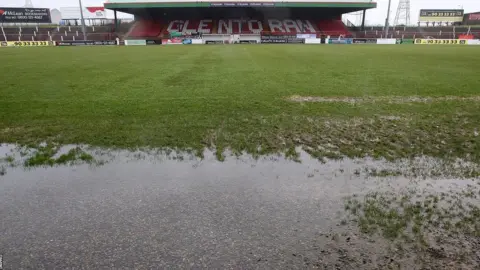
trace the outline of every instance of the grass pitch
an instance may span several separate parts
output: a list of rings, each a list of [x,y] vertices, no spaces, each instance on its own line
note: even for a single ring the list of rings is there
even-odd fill
[[[300,146],[318,158],[359,157],[367,155],[392,159],[425,155],[446,158],[462,158],[480,162],[480,74],[480,46],[382,46],[232,45],[206,46],[40,48],[5,48],[0,50],[0,61],[2,65],[0,95],[0,142],[27,144],[47,141],[63,144],[87,144],[98,146],[132,148],[141,146],[201,150],[206,147],[215,148],[220,159],[225,148],[237,153],[244,151],[257,155],[279,151],[295,156],[295,147]]]

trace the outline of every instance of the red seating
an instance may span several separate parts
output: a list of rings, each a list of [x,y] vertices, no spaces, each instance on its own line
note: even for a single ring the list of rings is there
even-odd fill
[[[144,37],[156,37],[160,35],[162,29],[161,24],[160,22],[154,21],[139,21],[134,25],[132,30],[131,31],[129,36],[132,37],[139,37],[137,38]]]
[[[320,20],[317,25],[318,27],[324,34],[332,36],[351,36],[351,34],[348,30],[347,28],[341,20]]]

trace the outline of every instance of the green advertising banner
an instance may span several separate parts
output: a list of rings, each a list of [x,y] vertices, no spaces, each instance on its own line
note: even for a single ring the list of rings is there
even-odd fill
[[[397,44],[414,44],[414,39],[399,39],[398,41],[397,39]]]

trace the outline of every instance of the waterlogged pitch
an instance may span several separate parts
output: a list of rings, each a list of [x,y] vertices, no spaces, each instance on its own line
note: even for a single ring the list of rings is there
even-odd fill
[[[100,146],[136,147],[145,146],[201,150],[207,147],[216,150],[220,159],[224,149],[255,154],[283,152],[294,156],[297,146],[319,158],[371,156],[391,159],[424,155],[445,158],[460,157],[476,161],[480,160],[480,114],[479,95],[480,46],[405,46],[265,45],[214,45],[203,46],[43,48],[7,48],[0,50],[0,61],[2,65],[0,95],[0,142],[21,143],[55,142],[63,144],[79,143]]]
[[[478,269],[480,241],[480,76],[480,46],[416,45],[187,45],[181,46],[47,48],[0,48],[0,214],[0,249],[9,269],[126,267],[133,268],[198,268],[297,269]]]

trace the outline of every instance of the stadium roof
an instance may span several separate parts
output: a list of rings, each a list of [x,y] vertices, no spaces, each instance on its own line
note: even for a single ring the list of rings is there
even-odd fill
[[[275,1],[271,0],[261,1],[250,1],[246,0],[234,1],[212,0],[207,1],[185,0],[159,1],[160,0],[110,0],[104,4],[105,8],[114,10],[119,9],[154,8],[197,7],[306,7],[329,8],[336,8],[351,9],[351,11],[361,10],[365,9],[376,8],[377,3],[370,0],[337,0],[333,2],[330,0],[302,0],[298,1],[294,0],[288,1]]]

